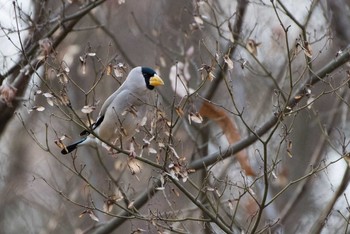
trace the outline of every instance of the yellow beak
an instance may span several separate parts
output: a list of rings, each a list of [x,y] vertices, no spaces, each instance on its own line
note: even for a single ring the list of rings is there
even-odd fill
[[[151,77],[149,83],[150,81],[150,85],[155,86],[165,85],[164,84],[164,83],[162,79],[157,75],[153,75],[155,76]]]

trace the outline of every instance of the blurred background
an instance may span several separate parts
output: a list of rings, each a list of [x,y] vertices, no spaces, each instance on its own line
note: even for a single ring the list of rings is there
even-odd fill
[[[17,1],[0,1],[0,62],[1,66],[0,109],[0,228],[2,233],[225,233],[347,233],[349,224],[348,182],[349,176],[348,165],[349,49],[350,33],[347,29],[350,21],[349,2],[344,0],[214,1],[209,0],[177,1],[154,0],[38,1]],[[134,66],[148,66],[154,68],[165,82],[165,86],[158,89],[151,103],[147,124],[136,134],[133,146],[137,156],[131,157],[122,153],[112,154],[101,147],[82,147],[70,155],[61,155],[60,151],[64,146],[78,139],[84,123],[95,120],[103,103],[121,84]]]

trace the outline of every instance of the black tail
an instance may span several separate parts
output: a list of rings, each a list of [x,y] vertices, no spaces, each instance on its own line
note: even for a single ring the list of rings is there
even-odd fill
[[[80,140],[72,144],[65,147],[61,152],[63,155],[64,153],[64,155],[69,153],[76,149],[78,145],[85,141],[88,138],[86,137],[85,137]]]

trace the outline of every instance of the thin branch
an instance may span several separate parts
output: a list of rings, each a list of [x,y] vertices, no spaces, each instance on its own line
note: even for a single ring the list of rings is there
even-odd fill
[[[194,161],[188,167],[196,170],[205,168],[204,167],[231,156],[235,154],[254,143],[260,137],[267,133],[270,129],[278,123],[291,110],[304,98],[307,93],[306,89],[309,85],[313,85],[325,78],[325,77],[350,60],[350,45],[348,48],[339,56],[332,61],[327,64],[314,75],[307,79],[305,83],[297,90],[293,96],[299,98],[291,98],[287,104],[287,109],[279,111],[280,112],[276,113],[265,122],[260,128],[255,131],[256,135],[249,136],[232,145]]]

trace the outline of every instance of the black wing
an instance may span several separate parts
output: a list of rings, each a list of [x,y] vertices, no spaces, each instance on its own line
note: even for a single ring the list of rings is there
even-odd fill
[[[67,146],[63,149],[62,149],[61,153],[63,154],[67,154],[71,152],[76,149],[78,145],[85,141],[88,138],[86,137],[83,138],[76,142],[72,144]]]
[[[99,117],[96,122],[92,124],[90,129],[89,130],[87,129],[83,130],[80,134],[80,136],[86,135],[90,134],[90,132],[96,129],[102,122],[104,118],[104,115],[103,115]]]

